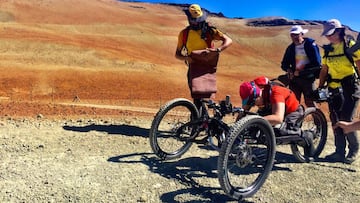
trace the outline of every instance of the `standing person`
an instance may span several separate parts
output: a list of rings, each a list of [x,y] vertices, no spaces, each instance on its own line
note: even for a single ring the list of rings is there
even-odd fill
[[[311,94],[315,88],[315,80],[318,76],[320,71],[321,65],[321,58],[320,54],[319,49],[314,39],[304,37],[304,34],[308,32],[308,29],[303,29],[300,25],[296,25],[290,28],[290,35],[292,42],[287,48],[285,52],[282,60],[281,65],[282,70],[286,71],[288,77],[289,83],[289,87],[295,94],[297,99],[301,102],[301,95],[303,94],[305,103],[307,107],[314,107],[315,103],[311,98]]]
[[[175,56],[176,58],[184,61],[188,66],[188,83],[191,93],[191,95],[195,104],[199,109],[201,105],[200,98],[211,98],[216,92],[216,80],[215,75],[219,54],[221,52],[227,48],[232,44],[232,40],[226,35],[216,28],[210,25],[206,22],[207,16],[207,12],[198,5],[196,4],[192,4],[185,11],[189,24],[186,28],[181,31],[178,36],[178,42]],[[221,45],[215,49],[214,45],[214,41],[221,40],[222,41]]]
[[[334,153],[330,154],[325,158],[331,161],[342,162],[350,164],[355,161],[357,155],[359,150],[359,143],[356,132],[344,133],[343,129],[335,126],[338,121],[342,121],[351,122],[356,111],[360,95],[359,86],[357,80],[356,70],[355,66],[360,67],[360,50],[356,50],[350,57],[346,51],[347,44],[345,40],[345,29],[337,19],[330,19],[323,26],[323,31],[322,36],[326,37],[331,44],[324,46],[324,58],[322,67],[319,78],[319,88],[323,88],[326,81],[328,90],[333,96],[328,103],[331,121],[334,128],[335,144],[336,149]],[[349,152],[345,158],[347,140],[348,144]],[[355,44],[355,42],[351,42],[350,45]]]

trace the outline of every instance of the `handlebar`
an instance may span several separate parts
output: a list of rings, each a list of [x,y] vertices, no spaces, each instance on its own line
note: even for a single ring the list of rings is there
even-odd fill
[[[257,113],[246,110],[240,107],[233,107],[230,100],[230,96],[228,94],[225,99],[220,101],[219,104],[210,99],[201,99],[201,102],[206,104],[209,109],[213,109],[222,116],[224,116],[227,114],[233,114],[237,113],[247,115],[258,115]]]
[[[315,102],[319,102],[318,103],[331,101],[331,99],[335,96],[343,93],[343,91],[342,87],[337,88],[332,90],[333,91],[329,91],[328,88],[324,87],[326,88],[319,88],[313,92],[313,98]]]

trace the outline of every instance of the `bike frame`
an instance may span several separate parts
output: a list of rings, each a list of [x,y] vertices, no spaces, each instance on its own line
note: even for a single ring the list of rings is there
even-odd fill
[[[200,114],[200,118],[185,124],[179,129],[180,133],[184,127],[185,128],[189,126],[193,127],[190,137],[184,139],[180,138],[181,141],[191,142],[199,144],[204,144],[208,141],[214,149],[219,150],[219,147],[215,145],[213,141],[213,137],[220,136],[222,135],[211,134],[213,129],[214,130],[217,128],[223,129],[227,132],[229,132],[230,128],[226,123],[221,120],[227,114],[234,113],[234,111],[228,112],[221,110],[221,106],[216,104],[212,100],[202,99],[201,101],[202,105],[200,109],[199,116]],[[206,136],[200,139],[196,139],[201,136],[199,134],[204,131]],[[214,115],[210,117],[209,111],[210,109],[214,110]],[[225,139],[225,137],[222,138]]]

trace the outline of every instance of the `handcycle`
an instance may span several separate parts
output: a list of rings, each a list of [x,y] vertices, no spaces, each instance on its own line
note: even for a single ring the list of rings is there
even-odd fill
[[[233,107],[228,96],[217,104],[210,100],[202,100],[202,105],[199,111],[191,101],[181,98],[175,99],[170,101],[160,108],[152,123],[149,135],[151,148],[158,157],[164,160],[179,158],[188,150],[193,143],[204,144],[209,144],[215,149],[219,151],[219,155],[217,168],[218,172],[218,177],[221,187],[225,192],[229,196],[236,199],[241,199],[249,197],[255,194],[261,187],[267,178],[273,166],[275,158],[276,145],[281,144],[290,144],[292,152],[297,160],[301,162],[309,162],[309,158],[299,148],[304,146],[304,140],[299,135],[287,136],[276,136],[273,128],[270,123],[256,113],[248,111],[237,107]],[[311,134],[313,138],[314,152],[313,157],[317,157],[321,152],[325,145],[327,134],[327,123],[324,115],[319,109],[313,108],[306,109],[303,117],[299,119],[302,132]],[[222,120],[226,114],[241,113],[247,115],[231,125],[227,124]],[[208,114],[210,109],[214,110],[212,115]]]

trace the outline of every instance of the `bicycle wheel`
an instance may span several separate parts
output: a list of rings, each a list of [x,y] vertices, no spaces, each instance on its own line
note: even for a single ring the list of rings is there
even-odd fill
[[[301,128],[303,133],[309,133],[311,134],[313,138],[314,152],[313,157],[316,158],[320,155],[326,143],[327,137],[327,133],[328,129],[326,117],[325,116],[321,110],[313,107],[312,107],[305,109],[304,117],[302,122],[302,126]],[[297,144],[291,144],[291,149],[293,154],[298,161],[303,162],[308,162],[309,160],[305,155],[304,148],[301,146]]]
[[[164,159],[172,159],[177,158],[184,154],[188,150],[193,143],[187,140],[193,133],[195,125],[191,125],[191,121],[199,119],[199,114],[197,109],[194,104],[190,101],[182,98],[178,98],[170,101],[166,105],[162,106],[155,116],[153,121],[151,127],[149,135],[150,140],[150,144],[153,151],[159,158]]]
[[[273,166],[275,155],[275,151],[276,145],[274,132],[272,127],[268,121],[261,117],[256,115],[249,115],[236,122],[230,131],[229,137],[227,139],[222,145],[218,161],[218,176],[221,187],[225,192],[229,196],[236,199],[241,199],[249,197],[255,194],[265,182]]]

